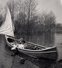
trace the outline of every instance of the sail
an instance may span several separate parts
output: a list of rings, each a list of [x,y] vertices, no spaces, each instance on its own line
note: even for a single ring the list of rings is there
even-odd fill
[[[9,9],[10,8],[7,8],[7,12],[5,20],[1,26],[0,27],[0,34],[9,35],[10,36],[14,36],[13,25],[10,12]]]

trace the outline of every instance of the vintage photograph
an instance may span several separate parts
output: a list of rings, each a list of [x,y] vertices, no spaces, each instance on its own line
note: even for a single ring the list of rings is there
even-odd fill
[[[62,0],[0,0],[0,68],[62,68]]]

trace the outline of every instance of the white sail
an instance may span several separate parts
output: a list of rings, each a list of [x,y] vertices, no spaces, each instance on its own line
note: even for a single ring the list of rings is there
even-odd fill
[[[14,36],[14,34],[12,22],[11,15],[8,7],[7,10],[6,18],[3,24],[2,25],[1,27],[0,25],[0,34],[6,34],[4,35]]]

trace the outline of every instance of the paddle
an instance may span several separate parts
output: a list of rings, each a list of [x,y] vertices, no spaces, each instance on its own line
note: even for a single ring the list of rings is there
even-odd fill
[[[42,47],[42,48],[46,48],[46,46],[44,46],[31,42],[26,42],[30,44],[31,44]]]

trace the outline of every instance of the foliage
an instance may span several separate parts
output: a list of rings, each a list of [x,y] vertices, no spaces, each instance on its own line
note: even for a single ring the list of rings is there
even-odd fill
[[[37,16],[37,11],[36,13],[37,9],[36,11],[37,4],[35,0],[27,0],[21,1],[23,0],[16,0],[18,1],[14,1],[12,2],[8,5],[11,11],[11,15],[14,23],[15,29],[15,34],[19,36],[24,35],[32,35],[37,34],[37,35],[41,34],[45,32],[52,32],[50,31],[54,32],[55,26],[55,21],[56,23],[55,18],[55,16],[53,12],[49,12],[49,13],[44,12],[38,15]]]
[[[55,25],[56,22],[55,17],[53,13],[54,12],[49,12],[51,13],[45,14],[47,13],[43,14],[44,20],[44,24],[43,22],[44,26],[44,30],[47,31],[52,31],[50,30],[54,29]]]

